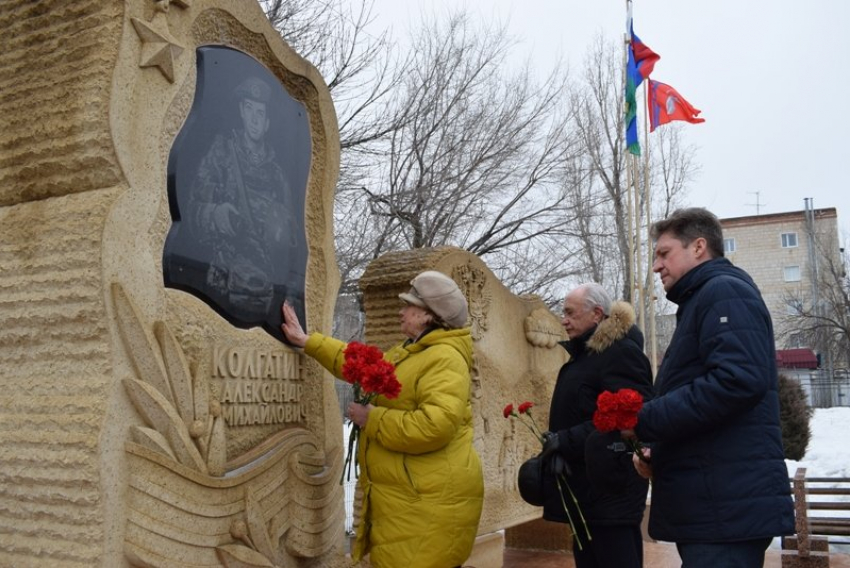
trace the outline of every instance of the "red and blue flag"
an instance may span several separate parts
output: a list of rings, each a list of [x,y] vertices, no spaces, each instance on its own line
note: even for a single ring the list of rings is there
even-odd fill
[[[626,142],[628,151],[635,155],[640,155],[640,147],[637,132],[637,117],[636,90],[643,80],[648,78],[660,56],[651,49],[634,33],[633,22],[629,11],[629,29],[630,39],[628,50],[626,77],[625,102]]]

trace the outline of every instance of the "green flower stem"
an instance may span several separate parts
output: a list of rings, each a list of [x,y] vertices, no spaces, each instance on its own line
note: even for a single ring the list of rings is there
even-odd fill
[[[633,452],[639,459],[645,463],[650,464],[650,460],[645,457],[642,451],[643,447],[642,443],[636,439],[628,439],[627,442],[631,448]]]
[[[592,538],[590,532],[580,506],[579,505],[577,499],[571,489],[564,476],[560,475],[559,477],[563,480],[566,485],[572,501],[575,505],[582,523],[584,529],[589,542]]]
[[[355,453],[355,448],[359,446],[359,428],[357,425],[353,425],[350,432],[347,452],[346,457],[344,462],[340,479],[340,485],[343,485],[344,481],[350,480],[351,467],[352,463],[352,457],[356,462],[357,458]],[[357,476],[356,469],[355,470],[355,477]]]
[[[355,480],[359,477],[360,464],[359,463],[359,449],[361,429],[358,425],[352,423],[352,428],[349,437],[348,446],[340,480],[340,485],[351,479],[351,471],[353,466]],[[366,393],[364,394],[359,383],[354,383],[353,388],[354,402],[358,404],[365,405],[371,404],[378,395],[375,393]]]
[[[533,426],[532,430],[539,439],[543,440],[542,430],[538,427],[534,418],[529,409],[526,413],[531,421],[532,426]]]
[[[545,439],[534,421],[533,417],[528,412],[527,414],[531,420],[531,424],[522,419],[522,417],[515,412],[510,413],[517,418],[525,427],[529,429],[532,433],[541,443],[541,444],[545,443]]]
[[[562,480],[566,486],[572,501],[576,506],[588,541],[592,540],[588,527],[575,497],[569,485],[561,474],[560,476],[556,476],[556,482],[561,502],[568,519],[568,521],[573,530],[579,550],[583,550],[581,539],[577,530],[569,509],[565,501],[562,486]]]

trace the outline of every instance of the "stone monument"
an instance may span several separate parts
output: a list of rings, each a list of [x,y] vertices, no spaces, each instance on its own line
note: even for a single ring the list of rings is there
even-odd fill
[[[314,68],[285,45],[256,2],[244,0],[95,0],[51,1],[7,0],[0,5],[0,267],[0,566],[102,567],[139,566],[344,566],[343,497],[338,481],[342,447],[341,422],[331,378],[279,340],[280,302],[288,298],[313,329],[329,329],[338,280],[331,223],[339,154],[336,119],[327,88]]]

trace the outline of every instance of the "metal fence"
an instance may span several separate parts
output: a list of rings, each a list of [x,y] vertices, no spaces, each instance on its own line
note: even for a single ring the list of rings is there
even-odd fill
[[[354,535],[353,520],[354,499],[355,491],[356,481],[352,475],[352,480],[343,482],[344,490],[344,498],[346,518],[345,519],[345,534],[349,536]]]
[[[790,375],[798,380],[807,396],[807,401],[810,407],[817,408],[845,407],[850,406],[850,373],[846,370],[836,370],[831,373],[824,369],[802,371],[798,370],[791,372],[786,369],[779,369],[780,374]]]
[[[352,385],[340,380],[334,381],[337,396],[339,403],[339,409],[344,420],[346,417],[348,404],[354,400],[353,389]]]
[[[343,419],[343,448],[346,449],[349,440],[350,426],[346,417],[346,410],[349,403],[353,401],[353,389],[351,385],[342,381],[335,381],[336,392],[338,399],[340,412]],[[353,474],[350,481],[343,481],[345,506],[346,517],[345,524],[345,531],[347,535],[353,535],[353,518],[354,496],[356,481]]]

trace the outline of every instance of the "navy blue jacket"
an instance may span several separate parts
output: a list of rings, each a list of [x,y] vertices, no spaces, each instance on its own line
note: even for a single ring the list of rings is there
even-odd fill
[[[618,302],[613,305],[610,316],[585,334],[562,344],[570,352],[571,359],[560,369],[550,406],[549,430],[558,434],[560,452],[572,470],[567,481],[580,506],[588,525],[636,525],[641,522],[646,504],[647,482],[637,475],[631,462],[631,455],[625,451],[609,453],[595,473],[588,470],[585,458],[588,444],[595,430],[592,420],[598,395],[605,390],[615,392],[623,388],[634,389],[646,398],[652,394],[652,375],[650,362],[643,352],[643,336],[635,325],[634,311],[628,303]],[[544,486],[544,519],[567,523],[567,516],[553,475],[546,475]],[[565,500],[574,523],[579,523],[578,512],[563,487]],[[619,483],[597,483],[593,476],[622,479]],[[585,536],[582,526],[578,524],[575,528],[581,539]],[[595,450],[605,452],[604,447]]]
[[[652,443],[653,479],[651,497],[649,532],[654,539],[677,542],[728,542],[793,534],[794,514],[780,431],[778,387],[773,330],[770,315],[756,286],[748,274],[722,257],[700,264],[685,274],[668,292],[667,299],[678,304],[677,326],[656,379],[655,396],[640,412],[636,433],[642,441]]]

